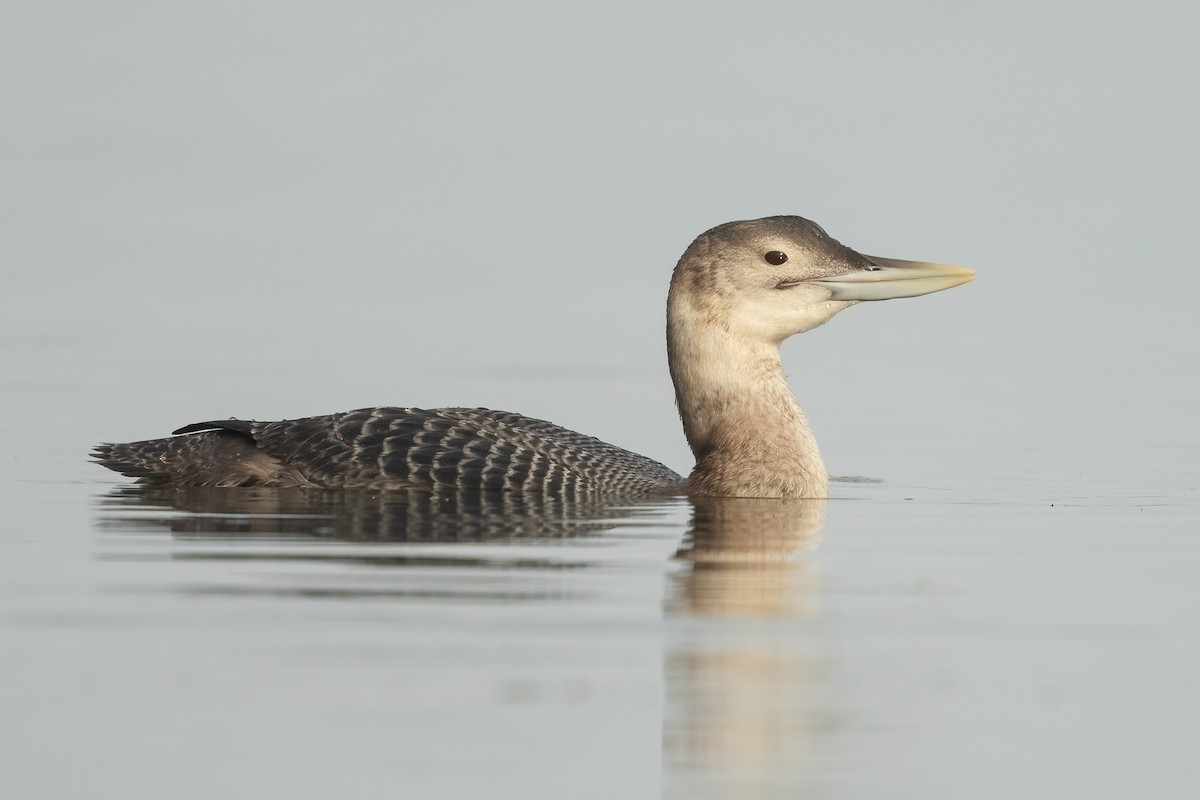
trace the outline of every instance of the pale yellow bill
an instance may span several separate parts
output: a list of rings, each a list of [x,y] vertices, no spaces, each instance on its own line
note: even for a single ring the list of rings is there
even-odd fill
[[[861,271],[814,281],[831,290],[832,300],[874,301],[918,296],[955,287],[973,280],[975,271],[964,267],[927,262],[909,261],[870,256],[865,256],[880,268]]]

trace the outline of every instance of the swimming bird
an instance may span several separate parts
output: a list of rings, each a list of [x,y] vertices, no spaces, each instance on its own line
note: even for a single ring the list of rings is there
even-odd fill
[[[673,271],[667,303],[667,349],[680,417],[696,462],[687,480],[659,462],[542,420],[481,408],[366,408],[343,413],[282,421],[214,420],[183,426],[169,438],[96,446],[92,457],[105,467],[146,482],[179,485],[345,488],[446,488],[582,495],[685,492],[699,496],[756,497],[826,497],[828,481],[817,443],[786,381],[779,346],[789,337],[822,325],[841,311],[860,302],[919,296],[972,281],[975,271],[956,266],[865,256],[839,243],[814,222],[794,215],[724,223],[698,236],[686,250]]]

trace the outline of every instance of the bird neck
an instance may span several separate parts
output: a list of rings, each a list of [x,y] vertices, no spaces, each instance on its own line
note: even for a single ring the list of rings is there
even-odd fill
[[[779,343],[756,341],[738,337],[719,323],[690,312],[685,303],[672,300],[668,310],[668,357],[678,405],[686,436],[697,462],[688,480],[689,491],[696,495],[759,497],[826,497],[827,475],[817,445],[803,413],[790,390],[780,359]]]

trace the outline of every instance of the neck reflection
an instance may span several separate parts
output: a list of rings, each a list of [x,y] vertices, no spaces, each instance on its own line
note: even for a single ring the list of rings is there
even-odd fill
[[[666,705],[663,736],[665,783],[669,795],[749,797],[772,795],[781,787],[801,783],[801,770],[821,726],[813,691],[818,667],[806,640],[806,623],[818,615],[818,580],[812,565],[800,556],[816,546],[824,522],[825,500],[694,498],[692,528],[676,556],[686,566],[671,576],[664,610],[669,622],[665,659]]]

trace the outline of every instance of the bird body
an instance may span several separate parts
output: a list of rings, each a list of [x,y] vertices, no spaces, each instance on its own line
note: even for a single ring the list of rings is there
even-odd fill
[[[826,472],[813,434],[787,383],[778,348],[787,337],[816,327],[856,302],[916,296],[971,281],[974,272],[958,267],[864,256],[836,242],[817,225],[801,217],[785,216],[727,223],[700,235],[684,253],[673,273],[667,307],[668,358],[680,414],[696,463],[688,479],[651,459],[550,423],[507,412],[464,408],[423,409],[382,407],[276,422],[225,420],[185,425],[170,438],[97,446],[93,455],[102,466],[148,482],[208,486],[294,486],[324,488],[451,488],[459,490],[499,490],[570,495],[670,493],[685,490],[692,495],[756,497],[824,497],[828,493]]]
[[[98,446],[96,456],[101,463],[128,476],[152,480],[165,475],[168,481],[187,485],[340,488],[439,488],[541,492],[576,496],[597,493],[640,493],[681,487],[685,479],[658,462],[548,422],[511,413],[480,408],[449,408],[431,409],[376,407],[336,414],[272,422],[225,420],[197,423],[177,430],[171,438]]]

